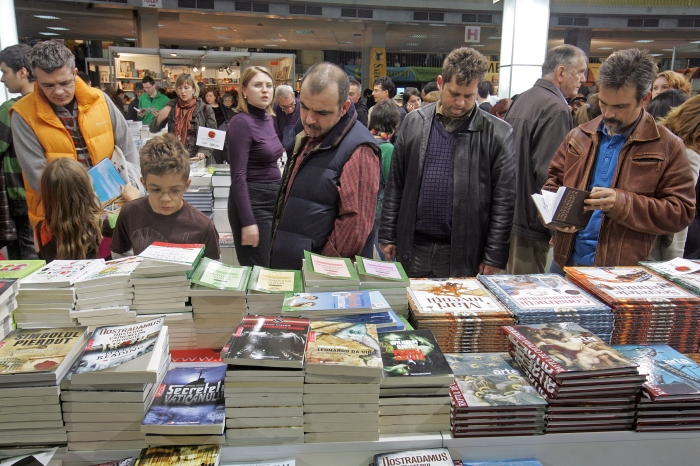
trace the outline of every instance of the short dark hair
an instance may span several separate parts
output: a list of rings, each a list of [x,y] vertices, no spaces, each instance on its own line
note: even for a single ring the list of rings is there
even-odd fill
[[[349,78],[349,86],[355,86],[359,89],[357,90],[361,90],[361,83],[355,79],[353,78]]]
[[[17,45],[8,46],[0,52],[0,63],[3,62],[15,73],[19,72],[23,67],[26,71],[29,82],[34,82],[35,78],[33,73],[30,59],[32,50],[30,46],[25,44],[15,44]]]
[[[133,90],[136,91],[140,91],[144,90],[142,82],[135,82]]]
[[[462,47],[452,51],[444,60],[441,75],[444,83],[451,82],[454,75],[457,84],[460,85],[468,84],[475,80],[482,81],[488,70],[488,62],[482,54],[472,48],[466,47]]]
[[[652,84],[656,76],[657,67],[648,51],[634,48],[622,50],[613,53],[607,58],[599,70],[598,83],[599,89],[604,88],[616,91],[624,87],[635,89],[637,104],[650,92]]]
[[[317,95],[327,90],[331,82],[336,84],[339,96],[338,102],[339,108],[348,100],[349,86],[349,80],[345,71],[335,64],[328,62],[321,62],[311,66],[307,71],[304,76],[301,83],[302,88],[307,79],[309,81],[309,85],[308,89],[312,95]]]
[[[420,93],[416,88],[412,87],[408,87],[403,94],[403,101],[404,109],[407,104],[412,96],[418,96],[420,99],[421,95]]]
[[[401,115],[397,105],[391,100],[383,100],[373,105],[368,124],[368,129],[387,133],[394,133],[398,127],[401,121]]]
[[[142,83],[143,84],[148,83],[152,85],[153,87],[155,84],[155,83],[154,79],[150,76],[144,76],[141,81]]]
[[[587,58],[585,52],[579,48],[572,45],[565,44],[553,48],[548,51],[545,57],[545,60],[542,66],[542,75],[543,77],[555,72],[558,67],[562,66],[568,71],[576,67],[577,64],[582,60],[586,61]]]
[[[185,183],[189,177],[190,169],[190,154],[174,134],[166,133],[149,140],[140,151],[140,166],[143,178],[146,180],[149,174],[160,176],[167,174],[174,174],[181,175]]]
[[[439,89],[436,81],[432,81],[423,86],[422,90],[425,96],[431,92],[440,90]]]
[[[483,98],[487,98],[490,94],[493,87],[490,81],[484,80],[479,83],[478,88],[478,93],[479,97]]]
[[[64,45],[53,40],[50,40],[37,43],[32,49],[31,56],[31,65],[33,69],[39,69],[46,73],[51,73],[58,69],[68,66],[72,72],[75,67],[75,58],[72,52]]]
[[[382,76],[374,80],[373,86],[380,85],[383,91],[388,91],[390,99],[396,95],[396,87],[393,81],[387,76]]]
[[[647,110],[657,121],[666,118],[672,108],[680,106],[688,100],[688,95],[684,92],[678,89],[669,89],[656,96],[655,98],[651,100],[647,106]]]
[[[78,73],[78,77],[83,80],[86,84],[89,83],[91,83],[91,79],[89,75],[86,73],[81,71],[79,72]]]

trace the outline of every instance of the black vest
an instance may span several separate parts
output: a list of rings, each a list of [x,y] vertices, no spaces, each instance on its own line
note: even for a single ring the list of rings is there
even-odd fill
[[[339,200],[338,183],[343,167],[358,146],[365,144],[370,145],[378,155],[379,150],[371,133],[360,123],[356,121],[356,113],[352,105],[348,112],[326,136],[321,144],[304,158],[298,171],[291,187],[287,185],[292,168],[291,163],[288,167],[279,196],[284,199],[285,193],[289,191],[287,201],[282,204],[278,199],[278,208],[276,213],[270,264],[272,268],[298,270],[302,268],[303,250],[320,253],[325,245],[338,214],[338,204]],[[371,257],[371,249],[373,245],[373,233],[371,232],[360,255]],[[301,143],[299,150],[304,147]]]

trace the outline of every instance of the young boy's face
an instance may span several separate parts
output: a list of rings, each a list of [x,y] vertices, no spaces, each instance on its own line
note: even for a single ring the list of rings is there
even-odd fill
[[[142,178],[142,182],[149,194],[148,199],[150,205],[154,212],[163,215],[170,215],[180,210],[183,205],[183,196],[190,184],[191,180],[184,181],[182,174],[174,173],[167,173],[162,175],[149,174],[144,178]]]

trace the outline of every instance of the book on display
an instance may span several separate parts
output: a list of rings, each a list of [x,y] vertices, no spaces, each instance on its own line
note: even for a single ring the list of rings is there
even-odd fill
[[[86,276],[82,277],[75,281],[76,292],[80,295],[81,290],[87,293],[95,287],[104,286],[103,296],[111,294],[106,290],[114,289],[113,286],[117,284],[127,286],[131,275],[143,260],[137,256],[130,256],[105,262],[103,267]]]
[[[175,272],[190,272],[193,270],[204,253],[204,244],[181,244],[158,242],[154,242],[138,255],[143,260],[140,266],[136,269],[135,273],[139,275],[143,274]]]
[[[534,458],[526,458],[524,459],[501,460],[485,461],[479,461],[463,460],[455,461],[455,466],[542,466],[542,463],[538,460]]]
[[[377,261],[365,258],[361,256],[356,256],[356,267],[361,283],[360,285],[362,289],[399,288],[405,288],[410,285],[410,281],[403,268],[400,262],[386,261]]]
[[[449,450],[445,448],[437,448],[435,449],[415,450],[396,452],[376,454],[374,458],[373,466],[454,466]]]
[[[142,450],[131,466],[159,466],[163,465],[176,466],[219,466],[220,446],[174,446],[172,447],[152,447]]]
[[[202,258],[194,272],[191,279],[192,283],[211,288],[236,292],[235,296],[245,296],[247,284],[250,276],[251,271],[251,267],[240,267],[228,265],[223,263],[206,258]],[[234,294],[228,294],[230,297]]]
[[[447,386],[454,381],[454,376],[448,363],[429,329],[422,329],[418,330],[390,332],[378,335],[383,364],[383,377],[381,383],[382,387],[399,386],[428,386],[443,385]]]
[[[47,263],[43,260],[4,260],[0,262],[0,279],[21,279],[42,268]]]
[[[584,209],[585,205],[584,200],[588,199],[591,193],[587,191],[565,186],[560,186],[556,192],[541,190],[541,193],[530,194],[546,227],[576,227],[583,230],[587,225],[592,215],[593,210],[585,211]]]
[[[7,458],[0,459],[0,466],[49,466],[58,448],[53,448],[45,451],[37,451],[30,454],[24,454]]]
[[[306,373],[311,374],[338,375],[352,375],[368,377],[381,377],[383,366],[376,328],[373,324],[358,324],[323,321],[315,321],[310,323],[310,328],[306,352]]]
[[[347,258],[328,257],[312,253],[308,251],[304,251],[304,261],[302,271],[306,288],[313,287],[333,287],[338,286],[359,287],[360,281],[355,268],[351,260]]]
[[[270,269],[258,266],[254,266],[248,283],[248,294],[254,294],[258,293],[267,294],[284,294],[289,292],[294,293],[300,293],[303,289],[302,282],[301,271],[291,270],[278,270]]]
[[[700,261],[680,258],[677,258],[670,261],[661,262],[642,261],[638,264],[679,285],[697,296],[700,296]]]
[[[55,260],[27,276],[21,280],[21,286],[31,288],[60,288],[72,286],[78,280],[91,274],[104,266],[105,262],[103,259],[93,259],[91,260]]]
[[[334,292],[292,293],[286,293],[281,312],[283,316],[288,316],[312,318],[322,318],[331,317],[337,315],[344,316],[350,314],[357,314],[373,311],[373,305],[369,291],[336,291]]]

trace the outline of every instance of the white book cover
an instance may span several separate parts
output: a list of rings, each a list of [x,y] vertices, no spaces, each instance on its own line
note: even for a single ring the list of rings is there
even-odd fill
[[[138,255],[144,260],[148,259],[153,261],[170,262],[185,264],[192,266],[204,252],[204,245],[200,244],[179,244],[155,242]]]
[[[77,281],[93,273],[104,266],[105,262],[103,259],[95,259],[91,260],[56,260],[50,263],[28,276],[21,280],[20,286],[37,287],[67,287],[72,285]]]
[[[131,256],[105,262],[102,268],[90,274],[75,281],[76,288],[90,287],[102,284],[108,282],[128,281],[131,274],[138,266],[142,262],[142,258],[138,256]]]

